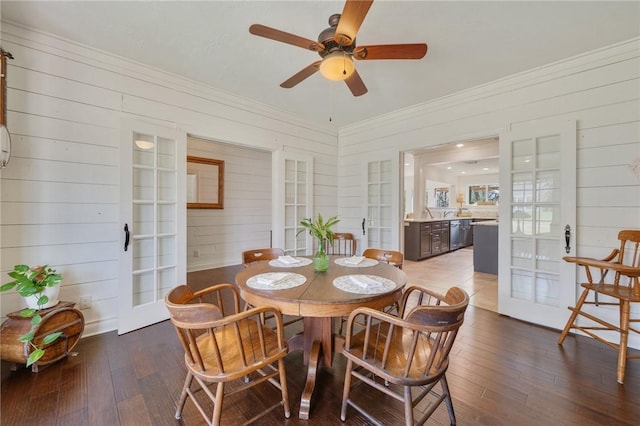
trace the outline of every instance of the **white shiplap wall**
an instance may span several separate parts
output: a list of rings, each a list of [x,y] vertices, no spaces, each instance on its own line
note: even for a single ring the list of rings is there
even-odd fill
[[[224,209],[187,209],[187,272],[241,263],[241,252],[245,250],[270,246],[272,194],[271,189],[271,152],[197,138],[187,137],[187,153],[194,156],[217,159],[225,161],[224,186]],[[197,250],[199,257],[193,256]]]
[[[13,140],[13,158],[8,168],[2,171],[0,186],[1,214],[0,273],[3,277],[17,263],[38,264],[49,263],[64,275],[61,298],[78,302],[80,296],[92,296],[92,308],[84,311],[87,335],[117,328],[117,316],[120,244],[119,203],[120,182],[119,149],[130,141],[121,141],[120,125],[123,120],[133,118],[177,127],[189,134],[229,144],[241,145],[266,152],[278,150],[302,152],[314,155],[318,172],[314,178],[318,205],[337,212],[337,199],[326,195],[337,191],[336,171],[337,133],[333,128],[315,125],[259,104],[81,45],[9,23],[2,22],[2,47],[16,58],[8,63],[8,124]],[[21,299],[14,293],[1,294],[0,305],[2,315],[22,307]],[[247,241],[252,239],[251,229],[236,228],[238,240]],[[219,262],[238,262],[235,252]],[[243,200],[244,207],[252,209],[253,200]],[[262,195],[256,204],[265,204]],[[227,204],[232,208],[239,200]]]
[[[617,232],[624,228],[640,228],[640,179],[631,171],[630,162],[640,157],[640,39],[632,40],[569,59],[386,116],[341,129],[339,136],[339,170],[340,216],[357,227],[358,220],[351,207],[362,204],[359,171],[360,157],[366,153],[392,145],[399,151],[412,150],[451,142],[496,136],[502,128],[533,120],[554,117],[577,120],[578,131],[577,172],[577,256],[605,257],[617,243]],[[638,336],[633,336],[632,346],[640,347]],[[614,322],[617,317],[617,310],[612,309],[609,315]]]

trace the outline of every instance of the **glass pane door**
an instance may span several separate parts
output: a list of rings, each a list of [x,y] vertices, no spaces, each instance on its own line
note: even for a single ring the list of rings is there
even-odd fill
[[[384,158],[373,158],[365,162],[363,174],[365,178],[364,186],[366,193],[366,209],[364,213],[364,220],[365,242],[361,249],[372,248],[382,248],[398,250],[399,244],[399,196],[398,161],[391,160],[394,154],[388,152],[379,156]]]
[[[307,161],[292,159],[285,159],[284,163],[285,173],[285,179],[284,183],[285,189],[285,212],[284,216],[285,220],[285,224],[284,228],[285,238],[284,250],[287,255],[303,255],[307,254],[307,233],[304,232],[298,233],[302,228],[299,224],[302,219],[309,217],[307,193],[307,182],[309,178],[307,167]]]
[[[312,241],[307,232],[298,233],[302,228],[299,224],[302,219],[313,217],[313,157],[280,151],[273,153],[272,171],[273,221],[273,246],[282,248],[287,255],[305,255],[312,254]]]
[[[501,313],[544,325],[561,328],[568,315],[567,307],[575,302],[575,273],[575,269],[561,259],[566,255],[564,234],[566,225],[575,231],[575,122],[550,128],[537,126],[512,133],[499,141],[508,147],[501,146],[501,173],[509,178],[500,205],[500,261],[499,297],[499,309]]]
[[[125,233],[121,263],[121,283],[119,295],[119,334],[163,320],[168,318],[163,296],[173,287],[186,281],[185,255],[186,249],[186,191],[177,188],[186,188],[186,136],[183,144],[179,139],[177,130],[151,125],[139,124],[126,132],[127,144],[123,149],[122,164],[130,172],[122,178],[122,218]]]
[[[176,140],[151,135],[135,133],[133,148],[133,221],[131,229],[133,266],[132,307],[161,301],[166,293],[175,285],[177,264],[176,251],[176,187],[177,177]],[[149,142],[140,149],[140,141]]]

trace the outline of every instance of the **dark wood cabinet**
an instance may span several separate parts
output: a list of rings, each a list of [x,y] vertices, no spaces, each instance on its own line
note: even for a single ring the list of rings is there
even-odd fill
[[[448,252],[450,248],[449,221],[434,221],[430,222],[409,222],[405,227],[405,258],[409,260],[419,260],[443,253]]]

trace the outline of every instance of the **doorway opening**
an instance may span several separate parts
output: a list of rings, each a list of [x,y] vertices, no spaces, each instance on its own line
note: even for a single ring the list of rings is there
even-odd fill
[[[497,232],[499,196],[498,137],[488,137],[479,139],[443,144],[403,153],[404,161],[403,215],[407,221],[457,223],[460,218],[487,222],[493,221]],[[441,291],[453,286],[464,288],[470,295],[472,305],[498,312],[498,278],[497,274],[476,271],[474,265],[474,246],[461,244],[451,241],[447,252],[405,262],[405,269],[411,282]],[[457,232],[448,234],[448,238],[456,238]],[[402,227],[408,233],[409,227]],[[405,239],[405,258],[407,248]]]

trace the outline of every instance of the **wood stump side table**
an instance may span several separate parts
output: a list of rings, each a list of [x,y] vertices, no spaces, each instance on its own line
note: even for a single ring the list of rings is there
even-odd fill
[[[34,343],[39,347],[46,350],[44,356],[31,366],[33,372],[37,372],[40,368],[44,367],[65,357],[70,353],[80,339],[84,329],[84,317],[81,311],[73,308],[74,302],[60,301],[57,305],[44,309],[39,312],[42,318],[41,322],[34,330]],[[17,370],[18,364],[26,364],[27,358],[34,348],[27,342],[18,342],[18,337],[28,332],[31,327],[31,318],[24,318],[20,316],[21,310],[7,314],[7,318],[0,328],[0,360],[14,363],[10,369]],[[59,331],[63,334],[55,341],[48,345],[43,345],[42,341],[46,335]]]

